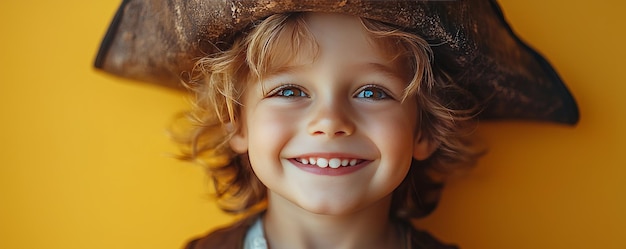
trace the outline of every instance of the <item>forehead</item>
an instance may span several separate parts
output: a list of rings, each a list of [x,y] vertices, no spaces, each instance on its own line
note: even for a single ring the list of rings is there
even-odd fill
[[[314,39],[322,50],[328,54],[344,54],[353,57],[376,56],[378,57],[384,55],[383,50],[372,39],[363,26],[359,18],[352,16],[336,14],[322,13],[310,13],[305,16],[305,21],[310,32]]]
[[[360,18],[348,15],[327,13],[315,13],[311,12],[297,15],[293,18],[288,18],[285,22],[275,33],[276,37],[268,37],[263,43],[268,49],[267,61],[258,61],[255,66],[260,66],[265,74],[273,74],[286,68],[309,65],[319,61],[327,61],[329,57],[335,62],[346,64],[373,64],[388,65],[392,68],[401,68],[394,65],[400,63],[398,59],[403,52],[397,46],[393,46],[394,42],[391,38],[377,35],[365,28],[364,24]]]

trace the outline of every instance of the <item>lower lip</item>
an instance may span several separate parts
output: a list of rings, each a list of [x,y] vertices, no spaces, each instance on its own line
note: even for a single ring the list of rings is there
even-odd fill
[[[364,161],[356,165],[352,166],[341,166],[338,168],[333,168],[329,167],[323,168],[316,166],[318,165],[303,164],[293,159],[288,160],[297,167],[302,170],[311,173],[319,175],[323,175],[334,176],[344,175],[352,173],[361,169],[368,165],[372,161]]]

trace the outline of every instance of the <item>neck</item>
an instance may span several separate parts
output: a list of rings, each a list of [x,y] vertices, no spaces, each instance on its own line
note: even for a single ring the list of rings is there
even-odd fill
[[[286,200],[270,191],[268,208],[264,218],[265,234],[271,249],[296,248],[316,249],[321,248],[339,248],[343,249],[362,248],[401,248],[400,237],[396,228],[390,221],[388,216],[390,207],[391,197],[387,197],[372,205],[351,213],[334,215],[318,214],[312,213]]]

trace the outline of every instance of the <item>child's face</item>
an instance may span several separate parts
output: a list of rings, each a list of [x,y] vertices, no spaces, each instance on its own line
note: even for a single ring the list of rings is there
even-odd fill
[[[242,131],[231,140],[231,147],[239,153],[248,152],[251,164],[257,176],[270,190],[270,206],[279,203],[293,204],[311,212],[325,214],[347,214],[390,199],[390,194],[404,179],[410,166],[412,158],[423,159],[428,156],[428,143],[419,139],[416,99],[411,97],[401,101],[408,80],[386,53],[369,39],[358,18],[340,15],[315,13],[306,15],[307,23],[319,46],[317,57],[311,58],[311,51],[303,51],[297,55],[295,60],[267,77],[260,83],[251,83],[246,89],[243,99]]]

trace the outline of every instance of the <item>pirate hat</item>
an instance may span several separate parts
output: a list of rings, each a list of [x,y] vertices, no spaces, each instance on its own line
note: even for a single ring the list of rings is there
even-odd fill
[[[457,71],[452,75],[455,82],[472,93],[482,106],[481,119],[522,119],[557,122],[567,124],[577,124],[579,117],[577,104],[557,73],[543,57],[519,39],[506,22],[496,0],[468,0],[446,1],[404,0],[392,1],[374,0],[195,0],[124,0],[119,9],[102,43],[94,65],[107,72],[123,77],[162,85],[182,90],[181,78],[190,71],[198,58],[228,48],[238,33],[249,27],[251,23],[276,13],[313,11],[351,14],[391,24],[418,35],[437,46],[433,46],[435,61],[443,52],[456,65],[449,65]]]

